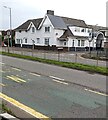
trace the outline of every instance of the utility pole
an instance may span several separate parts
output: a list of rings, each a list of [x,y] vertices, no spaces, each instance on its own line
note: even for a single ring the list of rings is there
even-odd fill
[[[6,6],[3,7],[9,9],[10,16],[9,14],[10,18],[10,21],[9,19],[10,23],[10,36],[11,48],[12,46],[12,21],[11,8]]]

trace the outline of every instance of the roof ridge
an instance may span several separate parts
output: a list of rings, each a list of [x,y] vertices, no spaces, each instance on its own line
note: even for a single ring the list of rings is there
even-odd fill
[[[64,18],[76,20],[84,21],[85,22],[84,20],[80,19],[73,18],[61,16],[56,15],[52,15],[52,16]]]
[[[44,19],[42,18],[39,18],[35,19],[28,19],[31,20],[35,20]],[[27,19],[27,21],[28,21],[28,20]]]

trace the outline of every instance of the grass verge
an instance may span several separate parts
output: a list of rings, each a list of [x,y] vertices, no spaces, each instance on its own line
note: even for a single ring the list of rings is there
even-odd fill
[[[95,73],[103,74],[104,75],[108,75],[108,68],[107,67],[103,67],[90,65],[83,64],[77,63],[65,62],[53,60],[46,59],[40,58],[29,56],[17,54],[4,52],[0,52],[0,54],[13,57],[25,59],[29,60],[36,61],[44,63],[56,65],[69,68],[74,69],[80,70],[87,71]]]
[[[97,60],[108,61],[108,58],[106,57],[97,57],[95,54],[94,56],[89,54],[82,54],[81,56],[84,58]]]
[[[3,103],[1,104],[0,105],[0,109],[1,113],[5,113],[5,112],[14,116],[15,116],[13,112],[12,113],[11,109],[6,106],[7,105]]]

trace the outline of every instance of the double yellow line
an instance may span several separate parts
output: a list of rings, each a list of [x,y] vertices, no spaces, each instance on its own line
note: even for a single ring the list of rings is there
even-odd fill
[[[13,75],[9,76],[6,77],[14,81],[19,83],[24,82],[25,84],[26,81],[20,78]]]
[[[6,84],[0,83],[0,86],[4,86],[3,87],[7,85],[4,85]]]
[[[48,117],[33,109],[19,102],[12,98],[7,96],[4,94],[0,92],[0,98],[1,98],[9,102],[10,103],[11,103],[17,107],[32,115],[33,116],[42,120],[50,120],[52,119]]]

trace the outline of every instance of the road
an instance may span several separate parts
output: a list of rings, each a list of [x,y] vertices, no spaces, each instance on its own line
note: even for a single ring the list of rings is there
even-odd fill
[[[76,84],[89,87],[103,92],[106,92],[106,76],[93,73],[82,71],[75,70],[67,68],[59,67],[60,66],[55,66],[51,65],[38,62],[31,61],[27,60],[14,58],[5,56],[3,56],[2,59],[2,61],[11,66],[22,69],[27,70],[32,72],[41,74],[47,76],[52,76],[60,78],[60,79],[73,84]]]
[[[17,101],[30,108],[46,116],[53,118],[104,118],[106,115],[106,102],[105,83],[105,76],[100,75],[96,74],[91,75],[91,74],[85,72],[63,68],[57,66],[53,66],[36,62],[29,61],[3,56],[2,59],[2,70],[0,71],[2,74],[2,83],[0,83],[2,87],[2,93]],[[89,86],[83,84],[83,80],[87,82],[88,82],[90,79],[91,83]],[[93,89],[100,90],[100,91],[104,91],[104,93],[100,93],[99,91],[94,91]],[[82,81],[79,85],[77,82],[79,78]],[[99,82],[95,83],[94,84],[94,80],[95,80]],[[104,87],[104,89],[102,90],[101,85]],[[96,84],[97,84],[98,87],[96,87]],[[27,109],[24,107],[23,105],[24,109]]]

